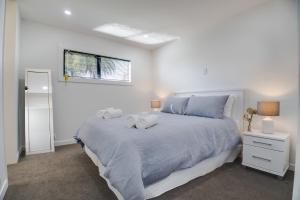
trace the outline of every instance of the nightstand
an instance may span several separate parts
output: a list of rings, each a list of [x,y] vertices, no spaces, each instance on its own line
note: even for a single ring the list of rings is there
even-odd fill
[[[285,174],[289,166],[289,135],[283,133],[265,134],[259,131],[254,131],[250,132],[243,132],[243,158],[242,165],[246,166],[267,172],[283,177]]]

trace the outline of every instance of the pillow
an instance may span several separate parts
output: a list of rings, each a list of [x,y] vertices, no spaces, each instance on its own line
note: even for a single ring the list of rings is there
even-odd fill
[[[188,102],[189,98],[190,97],[183,97],[169,96],[164,104],[163,109],[160,111],[163,112],[168,113],[179,114],[183,115],[185,112],[186,106]]]
[[[230,95],[225,95],[227,96],[191,96],[188,103],[186,110],[186,115],[205,117],[222,119],[224,116],[224,108],[226,103],[229,96]]]
[[[224,108],[224,116],[228,117],[232,117],[232,111],[235,100],[235,96],[231,95],[229,96]]]

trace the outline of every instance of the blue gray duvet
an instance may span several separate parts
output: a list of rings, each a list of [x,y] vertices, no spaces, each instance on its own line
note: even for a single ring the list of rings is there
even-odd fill
[[[125,117],[107,120],[103,120],[96,117],[89,117],[77,132],[77,138],[81,140],[98,158],[105,167],[104,175],[117,190],[121,193],[125,200],[144,200],[144,187],[162,179],[175,171],[191,167],[203,160],[209,157],[220,154],[222,152],[236,147],[240,142],[239,132],[234,121],[228,118],[222,119],[214,119],[190,116],[162,113],[157,113],[159,116],[159,123],[154,127],[147,129],[143,129],[127,128]]]

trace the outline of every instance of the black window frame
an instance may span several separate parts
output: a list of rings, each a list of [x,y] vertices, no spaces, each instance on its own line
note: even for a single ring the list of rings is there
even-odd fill
[[[65,77],[66,73],[66,68],[65,64],[66,52],[71,52],[86,55],[92,56],[96,57],[97,61],[97,76],[99,77],[95,79],[98,80],[112,81],[113,80],[106,79],[102,79],[101,76],[101,58],[105,58],[118,60],[123,61],[129,62],[131,65],[131,60],[123,59],[114,57],[106,56],[101,55],[97,54],[88,53],[74,50],[66,49],[64,49],[63,54],[63,74]],[[127,82],[131,82],[131,80],[118,80],[116,81]],[[77,78],[86,79],[91,79],[89,78],[79,77]],[[130,67],[130,72],[128,73],[131,73],[131,69]]]

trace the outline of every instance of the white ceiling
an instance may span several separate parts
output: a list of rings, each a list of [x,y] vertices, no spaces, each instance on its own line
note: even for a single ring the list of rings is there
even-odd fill
[[[72,30],[96,35],[99,36],[104,36],[92,30],[96,27],[108,23],[115,23],[127,25],[131,27],[141,29],[146,31],[164,33],[178,36],[182,38],[192,33],[195,28],[205,29],[210,26],[221,22],[233,16],[271,0],[19,0],[18,2],[22,18]],[[64,13],[65,8],[72,11],[72,15],[67,17]],[[122,42],[122,39],[115,38],[110,36],[105,36],[111,38]],[[128,43],[135,44],[133,41]]]

